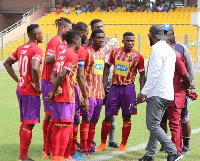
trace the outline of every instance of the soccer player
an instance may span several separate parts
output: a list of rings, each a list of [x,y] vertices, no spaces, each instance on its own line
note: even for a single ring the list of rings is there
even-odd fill
[[[169,126],[172,134],[172,141],[175,145],[178,151],[182,152],[182,136],[181,117],[181,111],[185,106],[185,102],[186,94],[189,95],[190,91],[190,78],[185,66],[184,59],[175,49],[175,38],[173,34],[171,33],[170,33],[166,35],[166,42],[174,49],[176,53],[176,57],[175,70],[173,81],[174,87],[174,101],[170,103],[170,104],[167,108],[167,114],[169,122]]]
[[[50,156],[51,152],[51,134],[53,123],[54,122],[50,122],[51,116],[52,105],[52,101],[47,102],[45,99],[45,98],[50,91],[51,93],[51,91],[53,87],[50,76],[52,72],[55,60],[56,53],[56,49],[60,44],[63,40],[63,38],[66,32],[72,29],[72,25],[70,20],[66,18],[62,17],[55,21],[56,27],[58,27],[57,34],[57,35],[50,40],[47,45],[45,55],[46,61],[43,62],[44,66],[43,67],[41,84],[42,92],[43,103],[44,107],[45,117],[43,123],[43,156],[41,157],[46,158],[47,158]]]
[[[99,29],[96,29],[92,31],[91,37],[93,42],[92,46],[88,47],[86,54],[85,64],[84,69],[85,67],[85,73],[86,85],[90,104],[89,113],[85,113],[83,110],[82,117],[82,121],[80,127],[80,141],[82,148],[82,155],[83,157],[87,157],[95,154],[95,152],[93,148],[91,148],[93,139],[94,138],[96,125],[99,119],[102,107],[104,95],[103,86],[103,72],[105,60],[105,56],[104,53],[101,48],[104,42],[104,38],[105,36],[103,30]]]
[[[75,51],[78,55],[78,60],[77,77],[78,85],[76,82],[75,87],[75,112],[73,128],[73,137],[71,141],[71,146],[70,143],[69,143],[65,153],[65,158],[69,159],[70,157],[69,155],[73,156],[71,157],[77,160],[81,160],[85,159],[77,152],[77,142],[78,126],[80,123],[80,100],[82,96],[84,101],[83,100],[85,110],[89,109],[89,103],[87,95],[87,91],[86,86],[84,72],[84,61],[85,63],[86,50],[82,47],[85,45],[88,35],[89,31],[88,27],[85,23],[81,22],[76,23],[78,24],[74,24],[73,29],[74,30],[79,31],[81,34],[81,46],[79,50]]]
[[[31,143],[32,135],[32,130],[35,124],[39,123],[40,115],[40,95],[41,91],[40,86],[40,65],[42,62],[42,57],[43,53],[41,49],[37,45],[42,42],[43,38],[42,31],[38,24],[32,24],[27,27],[27,32],[29,39],[29,41],[23,45],[18,47],[16,51],[9,57],[7,59],[4,63],[6,69],[9,74],[17,83],[17,88],[16,92],[19,104],[21,125],[19,130],[20,140],[20,152],[19,161],[34,161],[28,157],[28,150]],[[12,66],[17,60],[19,64],[20,79],[16,74]]]
[[[175,42],[175,50],[179,52],[183,57],[185,60],[185,64],[187,71],[190,76],[191,82],[191,84],[190,88],[192,93],[196,93],[196,89],[195,84],[196,84],[194,68],[192,58],[188,48],[185,45],[178,42]],[[185,153],[190,152],[189,144],[190,140],[191,131],[191,127],[189,119],[189,112],[187,108],[187,100],[184,108],[182,108],[181,116],[181,120],[183,137],[183,145],[182,152]],[[174,30],[172,25],[170,24],[165,24],[163,25],[164,33],[166,34],[170,33],[174,34]],[[161,126],[165,131],[167,134],[167,114],[165,113],[161,122]],[[161,147],[160,152],[164,152],[163,147]]]
[[[134,34],[131,32],[125,32],[123,35],[123,39],[124,47],[118,48],[113,50],[109,58],[108,62],[105,66],[103,81],[104,85],[104,88],[106,88],[106,84],[110,71],[110,67],[113,63],[114,68],[112,80],[112,84],[109,91],[105,109],[105,118],[102,123],[101,136],[101,145],[94,151],[101,151],[105,150],[107,137],[111,127],[111,122],[113,115],[116,115],[121,107],[122,111],[123,120],[122,135],[122,140],[118,152],[125,152],[126,144],[130,133],[131,127],[131,115],[137,114],[136,101],[136,97],[134,81],[138,70],[140,74],[140,89],[142,89],[144,85],[145,81],[145,76],[144,59],[141,54],[134,50],[133,48],[135,40]]]
[[[54,84],[53,89],[48,95],[45,99],[48,101],[51,100],[55,96],[53,103],[52,114],[53,127],[52,130],[52,152],[51,161],[64,161],[64,156],[65,150],[68,144],[69,136],[74,121],[75,107],[75,94],[74,90],[75,82],[75,73],[77,69],[78,57],[74,50],[79,50],[81,43],[80,32],[72,30],[66,33],[65,38],[66,42],[64,42],[58,46],[56,59],[53,71],[51,76],[53,84]],[[59,86],[62,88],[62,93],[58,96],[56,92]]]
[[[115,141],[115,116],[113,116],[112,121],[112,122],[109,134],[109,142],[108,147],[117,148],[119,148],[119,146]],[[93,30],[98,28],[103,30],[104,32],[104,26],[102,20],[98,19],[93,19],[90,23],[92,32]],[[110,38],[105,36],[103,46],[102,44],[102,49],[104,48],[107,43],[112,39]],[[107,85],[108,85],[106,90],[105,88],[105,92],[106,94],[109,89],[111,84],[111,79],[108,79]],[[110,55],[110,52],[109,54],[105,54],[105,63],[109,63],[107,62]],[[107,96],[108,95],[105,95],[104,102],[106,102]],[[118,43],[115,45],[118,46]],[[111,78],[111,77],[112,76],[108,77]]]

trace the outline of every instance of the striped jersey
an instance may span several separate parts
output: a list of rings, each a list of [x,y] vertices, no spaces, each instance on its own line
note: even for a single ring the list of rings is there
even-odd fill
[[[57,76],[60,74],[63,69],[65,69],[69,71],[69,72],[66,76],[61,85],[60,85],[62,89],[62,94],[59,96],[55,96],[54,99],[57,102],[64,102],[75,103],[75,93],[74,89],[75,83],[73,80],[75,80],[77,67],[78,60],[78,56],[72,49],[68,48],[67,47],[67,43],[64,42],[60,44],[57,50],[57,54],[53,70],[57,72]]]
[[[110,65],[114,64],[114,69],[112,79],[112,84],[117,85],[128,85],[133,83],[135,79],[137,73],[137,69],[140,73],[141,72],[145,70],[144,64],[144,60],[143,56],[133,49],[129,52],[128,53],[124,51],[124,47],[120,47],[122,48],[117,48],[112,51],[108,61],[109,66]]]
[[[105,54],[102,49],[95,51],[91,45],[86,51],[85,68],[85,74],[86,84],[88,95],[88,97],[100,99],[103,99],[103,82],[102,84],[103,78],[103,73],[105,61]]]

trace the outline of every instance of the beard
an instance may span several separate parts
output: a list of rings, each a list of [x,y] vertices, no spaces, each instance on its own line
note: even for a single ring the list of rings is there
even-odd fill
[[[149,40],[150,42],[150,46],[153,46],[154,44],[152,38],[150,36]]]

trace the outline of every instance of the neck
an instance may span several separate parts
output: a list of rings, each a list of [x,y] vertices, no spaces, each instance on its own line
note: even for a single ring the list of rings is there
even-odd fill
[[[68,44],[67,48],[69,48],[73,50],[74,52],[75,50],[75,45],[72,44]]]
[[[131,50],[124,48],[124,51],[127,53],[129,53],[132,49]]]
[[[92,45],[92,46],[94,50],[98,50],[101,49],[96,46],[96,45]]]
[[[56,36],[60,37],[61,41],[63,41],[62,35],[63,34],[58,31]]]
[[[30,40],[27,42],[34,43],[37,45],[37,43],[38,45],[37,40],[28,39]]]

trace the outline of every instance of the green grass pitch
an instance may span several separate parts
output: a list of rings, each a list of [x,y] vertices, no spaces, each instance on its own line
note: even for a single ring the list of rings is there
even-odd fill
[[[16,89],[16,84],[6,72],[2,71],[0,73],[0,110],[1,108],[0,117],[0,161],[17,161],[19,154],[19,128],[20,124],[18,103],[17,98],[15,93]],[[132,117],[132,128],[127,145],[127,147],[131,147],[143,143],[147,142],[149,136],[149,132],[146,128],[145,121],[145,104],[139,104],[138,107],[138,115]],[[36,161],[42,161],[42,153],[41,155],[43,145],[42,130],[42,124],[44,117],[43,106],[41,106],[41,123],[35,126],[33,132],[33,136],[31,145],[29,149],[29,156]],[[191,153],[184,157],[183,161],[189,160],[194,161],[200,161],[200,133],[191,135]],[[193,105],[189,105],[190,118],[192,129],[196,129],[200,128],[200,97]],[[115,157],[109,160],[116,161],[135,161],[142,157],[145,151],[143,150],[126,153],[122,155]],[[119,145],[121,141],[122,118],[120,112],[116,119],[116,140]],[[104,106],[103,108],[100,119],[96,129],[95,139],[98,146],[100,143],[101,124],[104,117]],[[155,160],[158,161],[164,160],[167,154],[156,154]],[[200,75],[196,75],[197,87],[197,94],[200,94]],[[112,149],[112,148],[108,148],[103,152],[96,153],[99,155],[109,153],[117,149]],[[138,79],[137,77],[135,83],[136,84],[137,94],[139,90]]]

